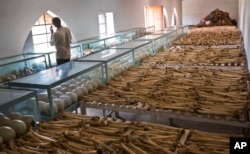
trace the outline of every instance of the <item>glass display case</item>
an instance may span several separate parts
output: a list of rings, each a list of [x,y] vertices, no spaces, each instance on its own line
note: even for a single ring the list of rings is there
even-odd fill
[[[54,118],[59,112],[64,110],[71,112],[75,110],[79,107],[79,101],[80,93],[84,94],[93,91],[93,85],[89,85],[93,79],[103,82],[103,77],[104,73],[103,70],[102,63],[98,62],[87,62],[71,61],[55,67],[50,68],[20,79],[9,82],[9,88],[18,89],[16,88],[23,89],[35,90],[37,91],[39,107],[40,108],[41,118],[44,120],[50,120]],[[89,88],[86,93],[86,87]]]
[[[102,50],[106,49],[105,40],[89,40],[87,41],[92,41],[88,43],[88,48],[85,48],[84,53],[85,56],[98,52]],[[85,45],[86,47],[86,44],[84,44],[81,46]]]
[[[76,44],[71,44],[71,59],[73,60],[78,58],[82,58],[83,56],[81,46],[80,44],[74,43]]]
[[[183,35],[187,34],[189,30],[189,27],[186,25],[182,27],[183,31]]]
[[[181,36],[182,36],[182,32],[183,32],[181,27],[168,27],[167,30],[171,30],[171,29],[176,31],[177,38]]]
[[[141,63],[144,59],[150,57],[153,52],[153,45],[152,41],[131,41],[133,42],[128,42],[111,48],[120,49],[132,49],[133,51],[134,58],[135,60],[135,64],[137,65]]]
[[[123,31],[117,32],[118,35],[119,33],[122,37],[122,42],[124,43],[129,42],[137,38],[141,37],[145,35],[145,30],[147,29],[143,28],[135,28],[131,29]]]
[[[172,26],[169,28],[176,28],[177,29],[181,28],[182,30],[182,35],[183,35],[188,33],[189,27],[186,25],[180,25],[176,26]]]
[[[146,27],[145,30],[145,35],[147,35],[151,34],[155,32],[155,26],[148,26],[150,27]]]
[[[48,68],[48,65],[45,56],[41,54],[37,55],[29,54],[20,54],[22,55],[17,55],[9,57],[1,58],[0,61],[0,82],[1,86],[3,86],[7,84],[9,80],[10,81],[19,78],[38,72],[47,68]]]
[[[167,46],[168,42],[167,35],[163,34],[155,35],[157,34],[152,35],[152,34],[150,35],[146,35],[142,37],[135,39],[137,41],[152,41],[153,45],[153,51],[152,55],[155,55],[157,52],[162,51],[163,51],[164,47]]]
[[[76,52],[77,58],[81,58],[89,55],[94,53],[105,49],[105,41],[103,40],[93,40],[85,39],[87,40],[77,41],[79,42],[75,42],[70,46],[77,46],[78,48],[79,44],[80,46],[81,47],[76,49],[78,50],[75,51],[79,51],[80,48],[80,52],[80,54],[77,52]],[[76,59],[75,57],[74,59]],[[71,50],[72,52],[72,49]]]
[[[177,38],[177,36],[176,31],[166,30],[161,30],[163,31],[158,31],[153,33],[152,35],[168,35],[166,36],[167,38],[167,42],[164,47],[167,48],[171,42],[175,41]]]
[[[48,51],[44,52],[39,52],[27,53],[29,54],[40,55],[44,55],[46,58],[47,63],[48,61],[48,66],[49,68],[57,65],[56,60],[56,51]]]
[[[12,112],[17,112],[23,115],[33,115],[36,121],[39,122],[40,122],[41,118],[40,119],[39,108],[37,99],[37,95],[35,91],[19,90],[10,89],[0,88],[0,98],[1,96],[0,103],[0,113],[2,113],[5,115],[7,115]]]
[[[157,31],[160,33],[164,33],[168,35],[168,44],[175,41],[177,38],[177,30],[175,29],[171,29],[167,28],[161,31]]]
[[[35,52],[29,53],[27,54],[40,55],[44,55],[48,64],[49,69],[51,67],[53,67],[57,65],[56,58],[56,51],[45,51],[43,52]],[[74,59],[83,57],[82,52],[81,45],[77,43],[73,43],[72,45],[71,43],[71,59]]]
[[[102,34],[104,35],[97,36],[93,38],[89,39],[91,40],[95,40],[104,41],[105,49],[122,43],[122,35],[118,34]],[[90,45],[96,45],[94,44],[90,43],[92,44]]]
[[[111,79],[115,76],[119,75],[135,63],[133,52],[132,53],[133,49],[121,49],[109,48],[111,49],[106,49],[102,51],[76,60],[76,61],[93,62],[102,62],[104,66],[105,75],[105,79],[106,83],[109,79]]]

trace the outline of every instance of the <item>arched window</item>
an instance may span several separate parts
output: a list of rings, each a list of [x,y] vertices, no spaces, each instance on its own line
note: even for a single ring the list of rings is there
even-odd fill
[[[50,27],[52,24],[52,18],[57,16],[50,11],[47,11],[47,12],[41,15],[31,28],[30,32],[26,39],[25,43],[23,47],[23,53],[43,52],[50,51],[54,51],[55,49],[55,48],[50,46],[50,39],[51,35],[50,31]]]
[[[23,53],[40,52],[38,53],[42,52],[55,51],[55,47],[50,45],[50,41],[51,37],[50,27],[52,24],[52,19],[53,17],[57,17],[57,15],[52,12],[48,10],[48,11],[40,16],[31,28],[31,30],[25,42],[23,49]],[[66,26],[67,27],[66,23],[61,18],[61,22],[62,26]],[[73,38],[72,41],[76,39],[75,38],[73,34],[71,33]]]
[[[51,48],[50,44],[50,40],[51,36],[50,27],[52,24],[52,20],[53,16],[51,16],[47,11],[45,14],[41,15],[41,16],[36,22],[32,28],[31,31],[32,35],[32,39],[34,47],[34,51],[43,51],[48,49]]]

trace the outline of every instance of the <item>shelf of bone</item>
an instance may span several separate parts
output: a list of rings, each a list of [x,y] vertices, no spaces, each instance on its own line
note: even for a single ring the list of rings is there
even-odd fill
[[[214,45],[210,46],[202,45],[173,45],[171,44],[167,47],[171,48],[172,47],[188,48],[212,48],[223,49],[227,48],[231,49],[244,48],[244,44],[232,45]]]
[[[184,131],[184,128],[178,128],[162,125],[143,122],[129,121],[124,122],[119,119],[86,116],[74,114],[67,112],[65,112],[58,116],[57,116],[55,121],[45,122],[40,122],[38,130],[31,130],[26,134],[18,139],[11,145],[7,144],[0,150],[8,153],[14,151],[21,151],[24,153],[45,153],[49,151],[51,153],[115,153],[117,152],[122,153],[146,153],[157,152],[170,154],[174,154],[178,142]]]
[[[108,118],[75,114],[70,112],[64,112],[55,118],[55,120],[47,122],[42,121],[36,130],[31,129],[25,134],[12,142],[8,142],[4,141],[1,150],[1,152],[9,153],[19,151],[23,153],[84,153],[110,153],[114,152],[125,153],[156,153],[176,154],[193,153],[197,154],[204,153],[212,153],[221,152],[225,153],[228,152],[229,146],[229,137],[244,137],[240,134],[226,134],[206,132],[181,128],[146,122],[130,121],[121,121],[120,119]]]
[[[224,117],[228,119],[237,119],[240,121],[245,121],[246,119],[243,109],[247,101],[245,97],[248,97],[247,86],[248,72],[243,69],[228,70],[200,68],[168,68],[168,70],[156,67],[150,68],[146,66],[142,66],[138,67],[133,67],[132,71],[128,71],[122,76],[115,78],[109,82],[109,86],[97,91],[92,94],[83,97],[86,102],[100,101],[104,103],[122,105],[127,106],[133,102],[133,104],[140,102],[147,102],[151,109],[157,108],[161,108],[164,110],[171,110],[183,112],[188,112],[203,115],[208,117],[212,115]],[[237,103],[240,108],[236,118],[235,113],[236,108],[230,108],[231,105],[235,106]],[[165,99],[175,100],[175,104],[167,103],[162,101],[163,97]],[[195,97],[194,93],[196,93],[201,97],[205,99],[203,100],[197,101],[196,97],[192,98],[191,95]],[[207,85],[206,80],[211,81],[211,86]],[[218,104],[224,106],[221,111]],[[168,96],[161,96],[161,95],[167,92]],[[156,87],[159,94],[153,91]],[[190,96],[191,97],[183,97],[180,101],[180,96]],[[158,97],[151,98],[151,96],[156,96],[160,96],[158,101]],[[151,76],[147,79],[147,74]],[[162,78],[168,82],[163,82]],[[223,100],[224,103],[218,102]],[[224,84],[220,84],[223,80]],[[231,87],[231,91],[227,88]],[[225,91],[226,88],[230,91]],[[208,92],[213,90],[213,93]],[[180,95],[178,98],[177,94]]]
[[[83,114],[86,113],[86,108],[102,109],[105,110],[117,112],[136,113],[134,114],[149,115],[151,118],[151,122],[155,123],[158,116],[159,117],[163,117],[177,119],[182,120],[186,120],[196,122],[212,124],[217,125],[223,125],[242,128],[250,128],[250,122],[245,120],[244,116],[243,118],[239,120],[239,119],[228,116],[216,115],[211,114],[207,115],[203,114],[193,113],[182,111],[167,109],[156,108],[152,108],[147,104],[139,102],[132,105],[129,105],[125,104],[121,105],[116,103],[111,104],[109,103],[105,103],[93,101],[94,102],[81,102],[80,105]]]
[[[198,65],[203,66],[207,65],[212,66],[246,66],[247,64],[246,54],[243,48],[226,49],[216,48],[206,48],[202,47],[198,48],[194,47],[172,47],[167,49],[163,52],[156,54],[155,56],[148,59],[143,62],[146,63],[150,63],[167,64],[171,64],[192,65]]]
[[[210,46],[225,45],[243,45],[243,38],[240,30],[236,28],[224,27],[225,28],[213,27],[209,27],[204,28],[194,28],[190,30],[188,34],[181,37],[179,39],[172,43],[172,45],[206,45]]]
[[[212,153],[217,154],[226,153],[230,153],[230,138],[234,137],[237,138],[242,138],[245,136],[238,134],[224,134],[207,132],[194,130],[189,130],[185,129],[185,131],[182,136],[179,143],[180,143],[178,147],[175,152],[177,154],[184,154],[188,153],[197,154],[203,153],[201,154],[207,154]]]
[[[247,68],[247,65],[245,63],[237,64],[239,63],[235,63],[231,64],[233,63],[221,64],[200,64],[202,63],[198,64],[184,64],[174,63],[170,63],[164,64],[164,62],[142,62],[141,65],[148,66],[154,67],[152,66],[164,68],[169,67],[173,67],[177,68],[182,67],[186,68],[189,67],[193,67],[208,68],[217,69],[215,68],[220,69],[238,69]]]

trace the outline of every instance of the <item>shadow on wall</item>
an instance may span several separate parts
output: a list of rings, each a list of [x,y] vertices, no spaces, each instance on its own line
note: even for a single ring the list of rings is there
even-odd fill
[[[171,26],[174,26],[178,25],[178,14],[176,8],[174,7],[172,15]]]
[[[165,23],[163,24],[165,24],[164,27],[165,28],[170,26],[169,22],[168,13],[167,15],[167,10],[164,6],[163,12],[164,18]]]

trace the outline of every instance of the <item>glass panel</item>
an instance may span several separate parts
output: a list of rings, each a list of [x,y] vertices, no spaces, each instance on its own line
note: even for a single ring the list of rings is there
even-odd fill
[[[36,44],[43,43],[47,42],[47,35],[45,34],[43,35],[33,35],[33,43]]]
[[[34,35],[38,34],[42,34],[46,33],[46,31],[45,26],[33,26],[32,29],[32,34]]]
[[[83,57],[81,55],[80,47],[79,49],[80,45],[79,47],[71,48],[71,59],[75,59]]]

